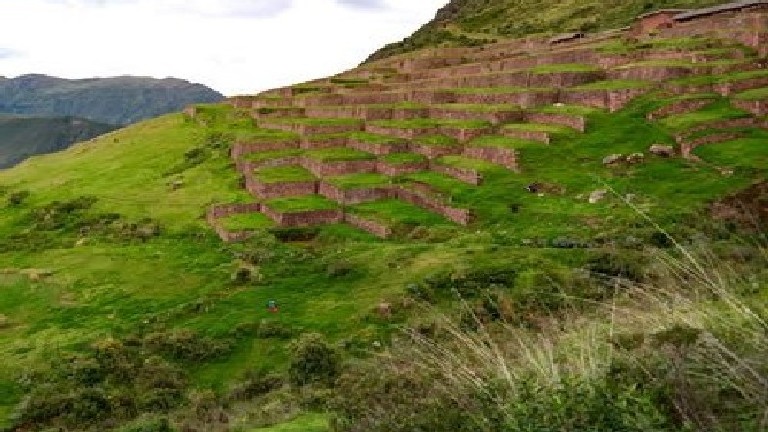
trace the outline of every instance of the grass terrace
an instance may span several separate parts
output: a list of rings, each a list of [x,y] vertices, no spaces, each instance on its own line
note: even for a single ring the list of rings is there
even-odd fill
[[[508,130],[512,130],[536,132],[544,132],[554,134],[565,134],[573,132],[574,130],[565,126],[557,125],[533,123],[511,123],[503,125],[503,129]]]
[[[445,89],[444,91],[462,94],[508,94],[531,93],[555,92],[555,90],[551,88],[525,87],[462,87],[458,88]]]
[[[675,132],[679,132],[689,128],[710,122],[749,117],[749,113],[731,106],[727,99],[723,99],[694,112],[670,116],[661,120],[660,123],[671,131]]]
[[[371,173],[364,173],[360,174],[353,174],[325,179],[330,183],[344,190],[355,189],[371,188],[389,185],[391,181],[390,177],[381,174]]]
[[[285,149],[283,150],[278,150],[266,151],[254,153],[249,154],[242,157],[243,160],[253,162],[263,162],[271,160],[300,156],[305,152],[301,149]]]
[[[694,149],[694,153],[705,161],[723,166],[736,167],[752,170],[756,172],[763,171],[768,167],[768,132],[763,132],[761,138],[757,133],[755,137],[740,138],[715,145],[705,145]]]
[[[479,137],[467,143],[471,147],[494,147],[514,149],[518,149],[531,147],[540,148],[542,147],[542,143],[537,141],[521,139],[496,135],[488,135]]]
[[[254,173],[254,177],[258,180],[264,183],[286,183],[307,182],[315,180],[315,178],[313,174],[304,168],[299,166],[284,166],[280,167],[268,167],[259,169]]]
[[[383,120],[372,122],[370,123],[374,125],[383,127],[405,129],[429,128],[446,127],[453,127],[465,129],[479,129],[489,127],[491,126],[490,122],[482,120],[444,120],[422,119],[412,119],[410,120]]]
[[[639,89],[649,88],[653,86],[653,83],[647,81],[631,80],[603,80],[578,86],[571,88],[574,90],[616,90]]]
[[[507,104],[438,104],[431,106],[434,108],[456,111],[474,112],[483,113],[510,112],[518,112],[522,110],[519,106]]]
[[[246,231],[268,229],[275,226],[274,222],[262,213],[250,213],[246,214],[233,215],[220,220],[223,227],[230,231]]]
[[[266,129],[255,129],[238,131],[235,136],[236,141],[241,142],[253,143],[264,142],[281,142],[294,141],[299,139],[300,135],[290,132]]]
[[[743,92],[738,94],[734,96],[735,99],[751,101],[765,100],[768,99],[768,87],[764,87],[762,88],[754,89]]]
[[[438,225],[447,223],[445,219],[441,216],[411,204],[398,200],[381,200],[348,207],[347,210],[351,213],[367,219],[375,220],[384,223],[394,225],[406,225],[429,226]]]
[[[349,138],[360,142],[372,144],[392,145],[399,144],[406,142],[405,140],[399,138],[383,135],[376,134],[365,132],[352,132],[345,135]]]
[[[413,142],[420,145],[432,146],[445,147],[450,147],[455,146],[459,144],[458,140],[452,137],[447,136],[443,135],[426,135],[424,136],[416,137]]]
[[[350,125],[362,125],[363,121],[358,119],[340,118],[295,118],[281,119],[270,119],[270,122],[279,123],[313,126],[327,126]]]
[[[401,165],[415,163],[419,163],[427,161],[426,157],[420,154],[410,153],[392,153],[380,157],[379,160],[388,164],[393,165]]]
[[[295,213],[320,210],[332,210],[338,208],[338,204],[337,203],[319,195],[305,195],[307,196],[290,197],[275,199],[264,202],[267,206],[276,211],[283,213]]]
[[[550,105],[546,106],[531,109],[531,111],[536,113],[557,114],[580,116],[586,116],[601,111],[599,108],[596,108],[578,105]]]
[[[737,72],[719,75],[709,75],[689,77],[668,81],[673,84],[686,85],[706,85],[735,82],[757,78],[761,78],[768,77],[768,70],[755,70],[751,71]]]
[[[312,150],[305,153],[307,157],[323,162],[355,161],[362,160],[372,160],[376,158],[373,154],[354,149],[343,147],[336,147],[332,148]]]
[[[436,160],[440,164],[457,168],[474,170],[481,172],[501,169],[498,166],[481,160],[454,155],[448,155]]]
[[[573,72],[597,72],[602,69],[592,65],[582,64],[551,64],[549,65],[541,65],[528,69],[531,73],[538,74],[560,73]]]

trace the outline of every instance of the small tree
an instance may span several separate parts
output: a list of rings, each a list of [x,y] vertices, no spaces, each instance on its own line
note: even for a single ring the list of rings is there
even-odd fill
[[[291,363],[289,371],[289,376],[291,384],[299,386],[315,383],[331,384],[338,375],[340,363],[338,351],[328,343],[322,335],[314,333],[310,333],[300,336],[302,337],[291,345]]]

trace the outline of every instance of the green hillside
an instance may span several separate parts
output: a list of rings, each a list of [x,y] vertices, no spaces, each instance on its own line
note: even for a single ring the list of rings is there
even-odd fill
[[[72,117],[59,117],[55,118],[0,115],[0,168],[7,168],[33,155],[55,152],[66,148],[75,142],[84,141],[116,129],[115,126]]]
[[[640,14],[664,8],[698,8],[724,3],[718,0],[544,0],[452,0],[439,10],[435,18],[404,40],[389,44],[371,55],[365,62],[377,60],[427,47],[444,46],[479,46],[498,39],[536,34],[548,34],[552,35],[580,31],[588,32],[620,28],[629,24]]]
[[[628,38],[621,33],[554,46],[541,39],[524,53],[496,57],[491,46],[450,54],[426,51],[394,61],[380,61],[328,78],[213,104],[202,104],[113,131],[55,154],[33,157],[0,174],[0,431],[300,431],[333,432],[489,431],[764,431],[768,377],[766,226],[768,219],[768,122],[766,114],[768,75],[756,50],[731,39],[708,36]]]

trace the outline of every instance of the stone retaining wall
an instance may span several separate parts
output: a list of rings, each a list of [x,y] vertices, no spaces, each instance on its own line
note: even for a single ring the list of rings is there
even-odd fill
[[[347,139],[347,147],[369,153],[379,156],[386,155],[393,153],[406,152],[408,148],[408,144],[406,142],[396,143],[375,143],[365,142],[354,139]]]
[[[734,132],[730,132],[726,133],[721,133],[710,135],[687,141],[680,142],[681,155],[685,158],[691,158],[692,151],[699,146],[724,142],[736,139],[742,136],[742,134]]]
[[[358,216],[347,213],[344,216],[344,222],[368,232],[380,238],[384,239],[389,238],[392,234],[392,230],[388,226],[372,220],[362,218]]]
[[[344,136],[340,136],[331,138],[327,138],[317,139],[312,137],[312,135],[308,135],[301,138],[300,148],[310,150],[319,149],[323,149],[339,147],[343,147],[347,145],[347,138]]]
[[[251,177],[246,179],[246,189],[252,194],[262,199],[269,199],[316,194],[318,190],[318,181],[293,182],[265,183]]]
[[[768,115],[768,100],[746,101],[748,100],[735,100],[731,103],[736,107],[742,109],[751,113],[756,116],[761,116]]]
[[[517,121],[522,121],[524,117],[523,110],[487,111],[475,111],[447,108],[439,107],[429,108],[428,118],[447,120],[480,120],[490,122],[494,124]]]
[[[654,120],[665,117],[693,112],[712,104],[715,101],[711,99],[691,99],[689,100],[679,100],[655,110],[647,115],[647,120]]]
[[[467,209],[463,209],[455,208],[445,204],[438,199],[416,191],[407,189],[401,187],[397,189],[397,198],[401,200],[433,212],[437,213],[458,224],[464,226],[468,225],[472,222],[473,218],[472,212]]]
[[[591,107],[607,109],[611,112],[615,112],[622,108],[633,99],[638,96],[646,93],[649,89],[644,89],[601,90],[569,90],[561,93],[561,101],[567,104],[585,105]]]
[[[529,113],[525,115],[528,122],[555,125],[566,126],[582,132],[586,131],[586,119],[582,116],[566,114],[540,113]]]
[[[392,177],[410,174],[422,171],[429,169],[429,164],[427,161],[403,164],[388,164],[388,163],[379,161],[377,164],[377,171],[378,173]]]
[[[550,134],[546,132],[540,131],[536,131],[522,130],[503,128],[501,130],[501,134],[508,137],[527,140],[536,141],[546,144],[550,144],[551,140]]]
[[[443,174],[468,184],[476,186],[482,185],[483,181],[483,175],[474,169],[469,169],[449,166],[435,163],[436,164],[431,164],[430,169],[435,172]]]
[[[467,104],[509,104],[527,108],[546,105],[550,105],[559,101],[558,91],[544,92],[529,91],[531,92],[509,93],[464,94],[460,93],[456,93],[456,103]]]
[[[415,153],[425,156],[429,159],[433,159],[449,155],[454,155],[461,154],[462,148],[458,146],[441,146],[427,145],[415,143],[409,143],[409,151]]]
[[[320,182],[318,190],[319,194],[342,205],[355,205],[368,202],[392,198],[396,195],[391,187],[360,188],[356,189],[342,189],[330,183],[324,182]]]
[[[324,162],[304,157],[302,160],[302,166],[318,177],[331,177],[351,174],[366,173],[375,173],[377,164],[375,160],[341,161],[334,161]]]
[[[503,166],[508,169],[517,172],[519,170],[516,151],[512,149],[493,147],[468,147],[463,152],[464,156],[485,161],[491,163]]]
[[[371,124],[367,124],[365,128],[366,132],[389,136],[397,138],[411,140],[420,136],[439,134],[439,129],[435,127],[411,128],[390,127]]]
[[[304,108],[294,107],[270,107],[264,108],[254,109],[250,115],[256,120],[275,118],[302,118],[306,116]]]
[[[297,141],[265,142],[260,143],[236,142],[231,148],[230,155],[233,160],[238,160],[242,157],[249,154],[265,151],[275,151],[291,149],[299,149],[299,142]]]
[[[274,210],[266,204],[262,206],[262,212],[280,226],[289,228],[315,226],[318,225],[340,223],[345,219],[343,213],[340,209],[307,211],[301,212],[289,213],[285,213]]]
[[[493,133],[493,129],[489,127],[481,128],[465,128],[449,126],[440,126],[438,129],[438,133],[454,138],[461,142],[467,142],[478,137]]]
[[[608,72],[608,79],[619,80],[630,80],[649,81],[656,82],[682,78],[694,75],[694,72],[691,67],[677,66],[634,66],[632,67],[615,69]],[[708,71],[700,71],[705,73]]]

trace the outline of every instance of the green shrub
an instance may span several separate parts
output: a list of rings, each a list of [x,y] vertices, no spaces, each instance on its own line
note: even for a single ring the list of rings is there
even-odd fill
[[[338,375],[340,368],[340,360],[338,351],[328,343],[322,335],[315,333],[309,333],[303,335],[290,345],[291,357],[289,372],[289,381],[296,386],[302,386],[315,383],[330,385]]]
[[[30,196],[30,192],[26,190],[14,192],[8,196],[7,201],[10,206],[19,206]]]

